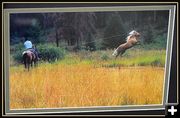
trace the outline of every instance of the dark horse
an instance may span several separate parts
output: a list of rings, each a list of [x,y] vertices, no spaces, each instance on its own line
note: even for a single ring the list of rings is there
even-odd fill
[[[32,68],[33,64],[33,62],[35,67],[37,63],[37,59],[38,60],[36,56],[32,51],[28,50],[26,51],[24,51],[23,54],[23,61],[25,68],[27,68],[29,72],[30,66],[30,64]]]

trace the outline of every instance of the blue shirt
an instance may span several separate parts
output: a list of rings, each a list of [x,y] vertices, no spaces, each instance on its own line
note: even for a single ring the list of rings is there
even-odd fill
[[[32,48],[32,42],[27,40],[24,44],[25,48],[27,49]]]

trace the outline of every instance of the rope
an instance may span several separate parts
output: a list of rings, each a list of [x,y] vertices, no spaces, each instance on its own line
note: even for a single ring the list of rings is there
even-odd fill
[[[81,46],[87,44],[95,42],[98,42],[104,39],[108,39],[120,36],[122,35],[115,35],[110,37],[104,38],[102,38],[98,40],[90,41],[92,42],[82,43]]]

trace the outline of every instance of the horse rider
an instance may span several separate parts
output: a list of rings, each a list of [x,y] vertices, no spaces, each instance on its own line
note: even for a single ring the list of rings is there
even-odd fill
[[[34,51],[37,55],[36,54],[38,61],[40,59],[39,56],[39,52],[37,48],[36,49],[36,45],[34,45],[33,44],[32,49],[34,49]]]
[[[36,48],[35,49],[35,45],[33,45],[31,41],[30,41],[26,38],[24,43],[25,49],[30,51],[34,53],[36,56],[39,61],[39,59],[38,52]]]

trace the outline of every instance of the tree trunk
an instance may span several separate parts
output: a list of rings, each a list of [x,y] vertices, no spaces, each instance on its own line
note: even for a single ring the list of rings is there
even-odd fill
[[[57,47],[59,47],[59,43],[58,32],[57,28],[55,29],[56,31],[56,43]]]

